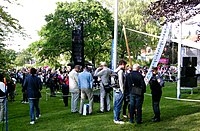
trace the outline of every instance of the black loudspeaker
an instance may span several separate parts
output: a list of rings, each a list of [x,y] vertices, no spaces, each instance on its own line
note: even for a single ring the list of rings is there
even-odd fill
[[[197,57],[183,57],[183,66],[188,67],[192,67],[197,66]]]
[[[181,67],[181,76],[186,77],[192,77],[196,75],[196,68],[194,67]]]
[[[83,66],[84,64],[84,45],[82,31],[79,29],[75,30],[73,30],[72,33],[72,56],[74,63],[74,65],[79,65]]]
[[[195,76],[193,77],[181,77],[180,82],[180,86],[183,87],[197,87],[197,77]]]

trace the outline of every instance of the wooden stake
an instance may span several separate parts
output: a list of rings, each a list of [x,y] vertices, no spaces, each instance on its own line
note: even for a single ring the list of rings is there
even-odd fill
[[[130,50],[128,44],[128,42],[126,34],[126,29],[124,24],[123,26],[124,36],[125,38],[127,51],[130,65],[131,69],[132,67],[132,60],[130,54]]]

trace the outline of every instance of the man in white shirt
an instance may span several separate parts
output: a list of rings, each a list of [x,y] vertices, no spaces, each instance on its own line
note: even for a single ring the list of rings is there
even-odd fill
[[[0,76],[0,122],[4,120],[3,119],[4,114],[3,116],[4,110],[4,98],[6,94],[5,95],[6,89],[6,87],[4,83],[3,84],[4,78],[4,77],[1,73]]]
[[[71,93],[71,111],[72,113],[76,113],[78,112],[78,108],[79,94],[78,79],[78,71],[80,70],[80,66],[78,65],[77,64],[71,72],[70,72],[68,76],[69,76],[69,89]]]

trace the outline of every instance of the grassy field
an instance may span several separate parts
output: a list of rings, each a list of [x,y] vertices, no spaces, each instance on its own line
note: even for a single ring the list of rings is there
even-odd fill
[[[93,115],[87,116],[81,116],[78,114],[72,114],[70,111],[70,107],[65,108],[61,97],[49,97],[48,95],[48,100],[46,102],[46,92],[45,87],[42,91],[42,99],[40,100],[41,118],[33,125],[29,124],[30,120],[29,113],[29,104],[21,104],[22,96],[21,92],[21,88],[18,84],[17,89],[17,95],[14,102],[8,102],[8,123],[9,131],[67,131],[71,130],[76,131],[103,131],[134,130],[156,131],[165,130],[187,131],[190,130],[200,130],[200,103],[196,102],[188,102],[182,101],[170,100],[163,98],[161,100],[161,122],[157,123],[150,122],[153,115],[151,103],[151,96],[145,94],[145,98],[143,106],[143,124],[139,125],[135,124],[128,124],[121,125],[117,125],[113,123],[113,112],[107,112],[103,114],[96,113],[99,109],[99,103],[94,103],[94,111]],[[163,89],[163,96],[176,97],[176,83],[166,83]],[[181,97],[184,98],[195,99],[199,99],[200,97],[198,90],[194,90],[194,94],[192,95],[187,92],[182,93]],[[150,93],[148,86],[147,93]],[[1,128],[4,126],[1,122]]]

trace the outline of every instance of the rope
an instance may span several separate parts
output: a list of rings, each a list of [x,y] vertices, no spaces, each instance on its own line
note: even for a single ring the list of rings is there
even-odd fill
[[[179,99],[181,98],[177,99],[179,98],[167,97],[162,97],[169,100],[183,101],[190,102],[200,102],[200,100],[188,99]],[[151,94],[145,93],[145,95],[152,96]]]
[[[61,95],[57,94],[54,96],[67,97],[67,96],[71,97],[71,95]],[[47,92],[48,89],[46,89],[46,102],[48,100],[47,97],[47,95],[51,95],[52,94]],[[100,89],[98,88],[94,88],[93,91],[94,92]]]
[[[142,34],[150,36],[157,38],[160,38],[160,36],[153,35],[148,33],[142,32],[132,29],[126,28],[127,30],[131,31]]]
[[[72,96],[70,95],[60,95],[56,94],[55,96]],[[46,94],[51,95],[51,94],[46,92]]]

